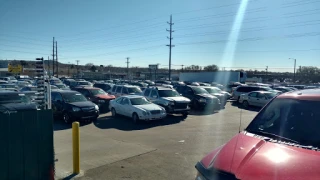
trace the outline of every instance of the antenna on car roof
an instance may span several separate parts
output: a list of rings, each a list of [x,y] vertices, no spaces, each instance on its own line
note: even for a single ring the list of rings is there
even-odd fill
[[[239,134],[241,132],[241,128],[242,120],[242,108],[240,111],[240,116],[239,129]]]

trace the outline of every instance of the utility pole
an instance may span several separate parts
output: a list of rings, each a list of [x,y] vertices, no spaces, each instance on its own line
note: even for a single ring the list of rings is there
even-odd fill
[[[182,73],[184,69],[184,65],[181,65],[182,69]]]
[[[79,69],[78,65],[80,60],[76,60],[77,64],[77,79],[79,75]]]
[[[56,63],[57,69],[56,67],[57,71],[57,79],[59,76],[59,69],[58,56],[57,44],[57,40],[55,43],[56,43],[56,47],[55,45],[56,51],[56,55],[55,53],[56,59]]]
[[[70,62],[68,62],[68,77],[70,77]]]
[[[53,51],[52,58],[53,56],[52,61],[52,77],[54,77],[55,69],[55,61],[54,63],[55,59],[55,39],[53,36],[53,48],[52,53]]]
[[[50,60],[48,55],[48,73],[49,78],[51,78],[50,69],[50,61],[49,60]]]
[[[293,80],[295,83],[296,75],[296,59],[292,58],[288,58],[294,60],[294,76]]]
[[[174,23],[172,23],[172,15],[170,15],[170,22],[166,22],[170,25],[170,30],[167,29],[167,30],[170,34],[170,37],[166,37],[170,40],[170,44],[166,46],[169,46],[169,82],[171,79],[171,50],[173,46],[174,48],[174,45],[172,45],[172,38],[173,40],[172,36],[172,32],[174,32],[172,29],[172,25],[174,25]]]
[[[127,57],[126,59],[128,60],[126,61],[127,67],[127,79],[129,79],[129,62],[130,64],[129,59],[131,58]]]
[[[266,79],[267,81],[268,70],[268,66],[266,66]]]

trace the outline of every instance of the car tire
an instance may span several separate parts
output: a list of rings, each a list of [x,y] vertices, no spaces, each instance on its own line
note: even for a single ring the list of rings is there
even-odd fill
[[[249,108],[249,104],[248,101],[244,100],[246,101],[243,101],[243,104],[242,104],[245,109]]]
[[[113,108],[111,108],[111,111],[112,117],[116,117],[117,115],[116,110]]]
[[[68,124],[70,124],[71,123],[71,119],[68,113],[66,112],[64,112],[62,116],[63,121]]]
[[[137,113],[133,113],[132,116],[133,123],[137,124],[139,121],[139,115],[138,117]]]
[[[186,112],[182,113],[183,118],[184,117],[186,117],[190,114],[187,112]]]

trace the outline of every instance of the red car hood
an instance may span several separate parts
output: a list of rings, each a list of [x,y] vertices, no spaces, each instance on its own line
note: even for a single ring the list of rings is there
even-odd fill
[[[107,95],[97,95],[94,97],[101,99],[107,99],[105,100],[115,99],[115,96],[114,95],[110,95],[106,94]]]
[[[250,133],[243,133],[238,134],[225,145],[220,147],[206,156],[201,162],[204,168],[211,170],[215,169],[235,175],[237,179],[253,180],[262,179],[275,179],[279,180],[290,179],[299,179],[303,180],[310,179],[320,179],[320,152],[276,143],[267,142]]]

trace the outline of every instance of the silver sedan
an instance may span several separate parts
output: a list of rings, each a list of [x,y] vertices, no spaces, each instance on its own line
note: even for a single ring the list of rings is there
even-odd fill
[[[241,94],[239,101],[240,104],[241,102],[244,108],[248,108],[250,106],[255,106],[262,107],[266,105],[273,97],[277,96],[277,93],[266,91],[252,91],[252,92],[244,94]]]

